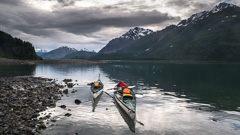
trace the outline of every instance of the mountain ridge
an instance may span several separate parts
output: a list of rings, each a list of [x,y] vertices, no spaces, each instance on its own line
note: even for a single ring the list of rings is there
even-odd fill
[[[64,57],[69,54],[76,52],[78,51],[74,48],[71,48],[66,46],[62,46],[58,48],[48,52],[40,56],[44,59],[60,59]]]
[[[63,59],[88,59],[96,55],[97,53],[95,51],[91,51],[87,50],[87,51],[82,49],[81,50],[67,55],[62,58]]]
[[[127,32],[121,36],[117,38],[113,39],[104,47],[97,53],[100,54],[104,54],[113,53],[123,49],[129,46],[141,38],[150,34],[154,32],[153,31],[149,29],[139,28],[141,27],[136,27],[132,29],[131,29]]]
[[[107,55],[99,54],[99,59],[148,59],[171,60],[202,60],[211,61],[218,60],[223,61],[240,60],[240,54],[238,53],[240,50],[240,40],[237,35],[240,35],[240,8],[235,5],[225,3],[221,3],[215,6],[212,10],[208,11],[204,11],[196,14],[194,14],[184,21],[185,20],[180,21],[178,25],[171,25],[160,31],[158,31],[137,40],[133,43],[125,48],[115,52],[116,53],[110,53]]]

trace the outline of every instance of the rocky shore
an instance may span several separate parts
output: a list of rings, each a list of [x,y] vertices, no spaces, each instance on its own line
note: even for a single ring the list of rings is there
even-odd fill
[[[47,107],[55,107],[57,101],[61,99],[61,89],[63,86],[56,84],[55,80],[43,78],[33,77],[1,77],[0,80],[0,134],[27,134],[25,135],[32,134],[36,134],[40,133],[42,129],[47,128],[43,121],[51,116],[48,115],[42,118],[39,113],[47,109]]]

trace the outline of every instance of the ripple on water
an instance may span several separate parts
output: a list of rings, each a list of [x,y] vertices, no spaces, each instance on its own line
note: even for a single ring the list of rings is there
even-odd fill
[[[97,106],[94,113],[92,110],[92,102],[84,102],[79,105],[75,105],[74,100],[79,99],[83,101],[86,101],[90,99],[89,87],[85,84],[97,79],[99,73],[101,73],[101,79],[105,87],[105,91],[111,95],[113,95],[114,90],[112,89],[120,79],[126,79],[129,83],[136,93],[137,101],[137,119],[145,124],[142,126],[136,123],[136,134],[145,134],[149,135],[156,134],[180,135],[193,134],[212,134],[217,135],[240,134],[239,127],[239,115],[223,111],[215,111],[215,107],[208,104],[194,103],[189,98],[189,94],[198,94],[197,91],[189,91],[185,90],[184,93],[178,94],[174,92],[166,92],[170,89],[182,90],[177,87],[187,87],[190,82],[199,86],[204,85],[200,88],[205,88],[205,75],[203,80],[197,80],[191,77],[193,72],[187,77],[188,70],[192,72],[192,67],[181,68],[177,70],[172,70],[178,65],[162,70],[161,74],[156,75],[157,71],[154,75],[149,75],[148,69],[146,68],[146,76],[143,74],[134,74],[135,69],[130,64],[127,66],[115,66],[120,70],[108,70],[111,68],[105,67],[93,66],[87,68],[75,66],[71,68],[71,66],[60,66],[60,71],[58,66],[49,66],[47,70],[45,66],[37,67],[36,76],[53,77],[59,80],[63,80],[65,78],[70,78],[77,81],[78,85],[73,88],[78,91],[64,96],[57,104],[57,106],[64,104],[68,108],[65,110],[59,107],[49,109],[48,111],[52,112],[52,117],[57,118],[56,124],[59,126],[53,126],[51,131],[48,127],[42,134],[56,134],[60,135],[77,133],[80,134],[120,134],[118,135],[132,134],[127,125],[119,113],[113,102],[112,98],[104,93]],[[70,117],[65,117],[64,114],[68,112],[72,114]],[[187,69],[186,72],[181,72],[181,69]],[[184,77],[191,78],[186,80],[183,80]],[[202,98],[198,95],[194,98]],[[201,76],[195,78],[197,79],[201,79]],[[139,66],[136,66],[136,72],[137,70]],[[124,68],[123,72],[119,71]],[[145,70],[141,70],[144,74]],[[172,71],[176,71],[176,75]],[[240,110],[239,106],[236,110]],[[127,69],[132,72],[127,72]],[[67,111],[69,108],[71,111]]]

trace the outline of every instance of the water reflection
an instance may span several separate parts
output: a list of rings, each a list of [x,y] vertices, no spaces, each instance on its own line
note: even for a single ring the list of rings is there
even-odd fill
[[[130,116],[129,118],[129,116],[120,106],[117,102],[115,98],[115,104],[119,112],[126,123],[131,131],[134,133],[135,133],[135,124],[136,122],[135,123],[136,120],[131,118]]]
[[[97,105],[103,94],[103,92],[101,92],[99,96],[96,97],[98,98],[94,98],[92,94],[90,92],[92,103],[92,112],[95,112],[95,109]]]
[[[0,64],[0,75],[1,77],[5,76],[3,77],[10,76],[25,76],[34,75],[36,69],[36,65],[28,64],[29,65],[23,64],[9,64],[3,65],[5,64]]]
[[[217,110],[225,109],[226,110],[236,110],[237,107],[239,107],[240,99],[240,90],[239,92],[240,84],[240,64],[236,63],[165,63],[153,61],[136,62],[130,61],[132,62],[116,62],[100,65],[101,70],[108,74],[110,79],[116,81],[122,80],[127,83],[133,86],[144,86],[146,90],[150,87],[156,87],[165,91],[170,91],[175,92],[177,97],[187,97],[191,99],[191,101],[196,102],[204,103],[214,105]]]

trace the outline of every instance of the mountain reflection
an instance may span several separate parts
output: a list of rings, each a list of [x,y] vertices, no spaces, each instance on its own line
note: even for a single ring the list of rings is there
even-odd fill
[[[116,82],[122,80],[128,84],[133,86],[137,86],[142,85],[152,87],[157,87],[166,91],[175,92],[178,97],[185,96],[191,99],[191,101],[210,104],[215,106],[217,110],[223,109],[230,110],[235,110],[239,106],[240,98],[239,100],[240,90],[239,92],[240,85],[239,81],[240,81],[240,64],[228,63],[175,63],[166,63],[153,61],[135,62],[137,61],[116,62],[105,64],[100,65],[101,70],[108,74],[110,79],[114,80]]]

